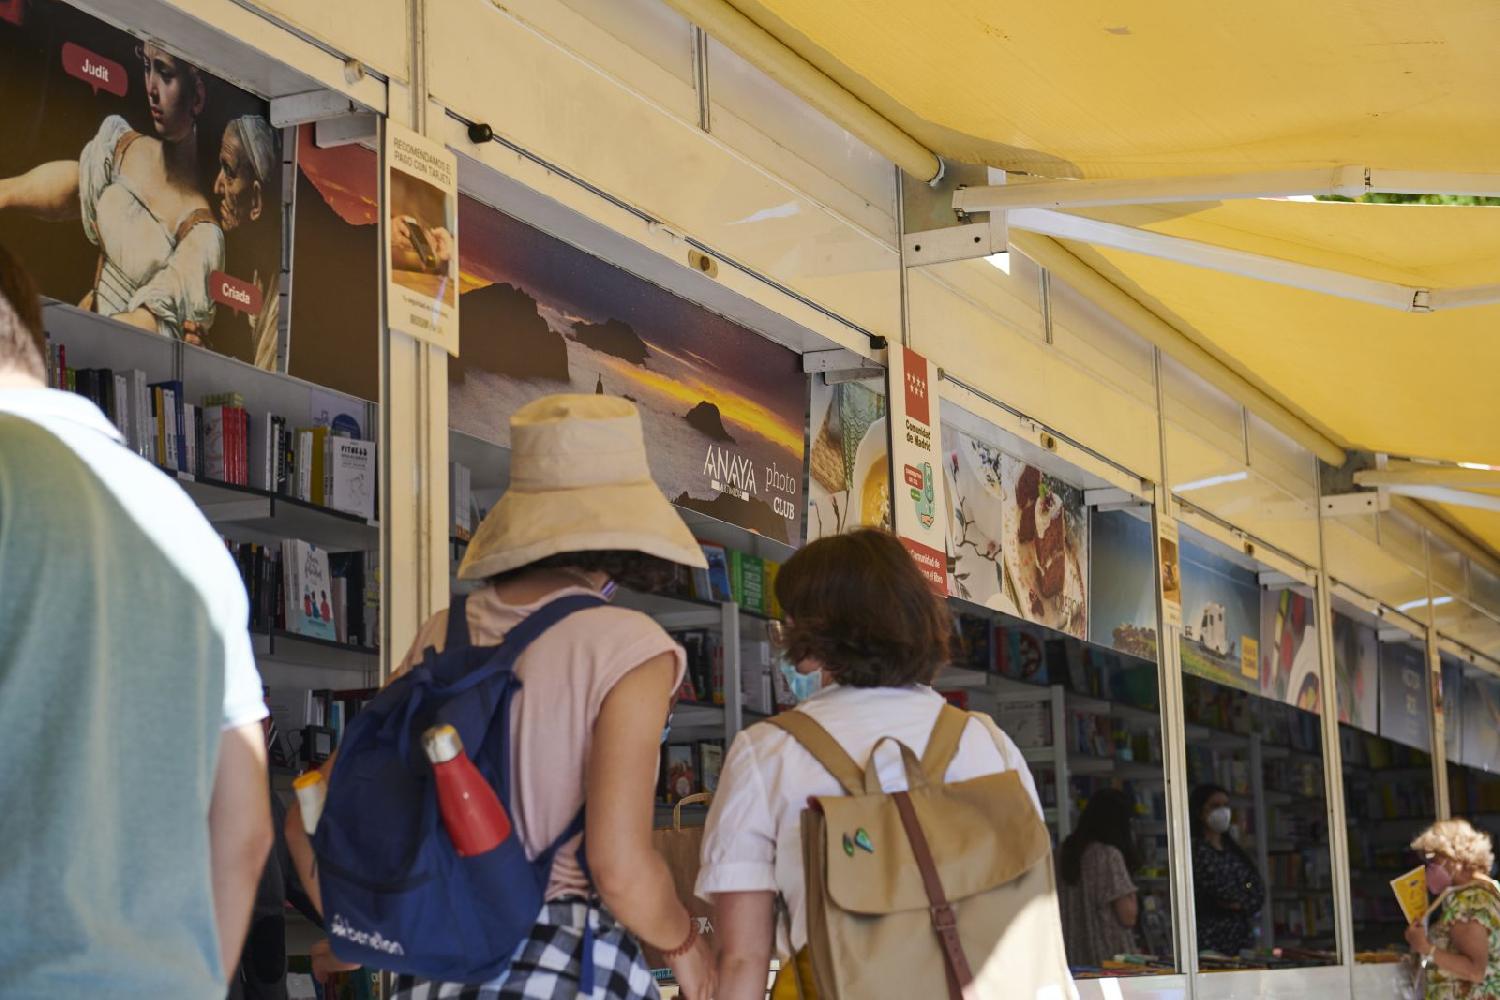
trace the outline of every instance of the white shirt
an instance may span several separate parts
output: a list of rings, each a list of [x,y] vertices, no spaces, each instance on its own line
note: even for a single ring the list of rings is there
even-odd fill
[[[807,938],[800,821],[809,796],[839,796],[845,794],[836,779],[783,730],[761,723],[737,735],[724,763],[717,792],[707,820],[696,892],[704,900],[722,892],[775,891],[785,897],[792,916],[791,941],[787,943],[784,924],[777,925],[778,954],[783,958],[805,946]],[[858,764],[866,764],[876,743],[889,735],[911,748],[920,758],[945,699],[929,687],[857,688],[834,686],[819,693],[799,708],[821,724]],[[1034,782],[1020,751],[989,717],[976,714],[967,727],[945,778],[951,783],[1014,769],[1040,813]],[[900,753],[887,743],[877,755],[881,782],[888,791],[907,787]]]

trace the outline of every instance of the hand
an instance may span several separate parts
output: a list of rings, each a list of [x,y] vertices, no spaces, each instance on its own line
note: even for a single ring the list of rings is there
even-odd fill
[[[444,227],[440,226],[427,231],[429,241],[435,257],[442,268],[446,268],[453,254],[455,241],[451,233]]]
[[[690,950],[677,959],[669,963],[684,1000],[712,1000],[716,990],[716,968],[714,956],[705,939],[698,936]]]
[[[333,954],[330,941],[326,938],[318,941],[311,947],[310,952],[313,978],[320,984],[326,984],[334,973],[354,971],[362,967],[357,964],[344,962]]]
[[[1422,956],[1429,956],[1435,949],[1431,943],[1425,928],[1419,924],[1412,924],[1405,930],[1405,937],[1414,954]]]

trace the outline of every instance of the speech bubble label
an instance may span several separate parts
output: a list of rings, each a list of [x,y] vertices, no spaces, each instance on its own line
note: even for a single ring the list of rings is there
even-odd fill
[[[96,96],[101,90],[118,97],[124,97],[129,89],[125,68],[119,63],[105,58],[72,42],[63,44],[61,55],[64,70],[70,75],[88,84]]]
[[[216,302],[233,310],[249,314],[259,313],[263,304],[263,297],[259,288],[252,283],[243,281],[221,271],[215,271],[210,274],[209,285],[210,297]]]

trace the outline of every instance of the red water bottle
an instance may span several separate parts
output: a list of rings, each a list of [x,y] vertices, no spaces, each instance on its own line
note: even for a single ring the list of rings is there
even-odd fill
[[[495,792],[466,754],[456,728],[446,724],[429,728],[423,735],[424,749],[433,767],[442,819],[458,854],[467,857],[485,853],[500,845],[511,834],[511,823]]]

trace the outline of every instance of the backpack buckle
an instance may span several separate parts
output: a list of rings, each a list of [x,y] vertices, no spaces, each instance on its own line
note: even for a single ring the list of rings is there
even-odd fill
[[[932,924],[939,932],[957,929],[956,915],[951,905],[945,903],[941,905],[930,906],[929,910]]]

